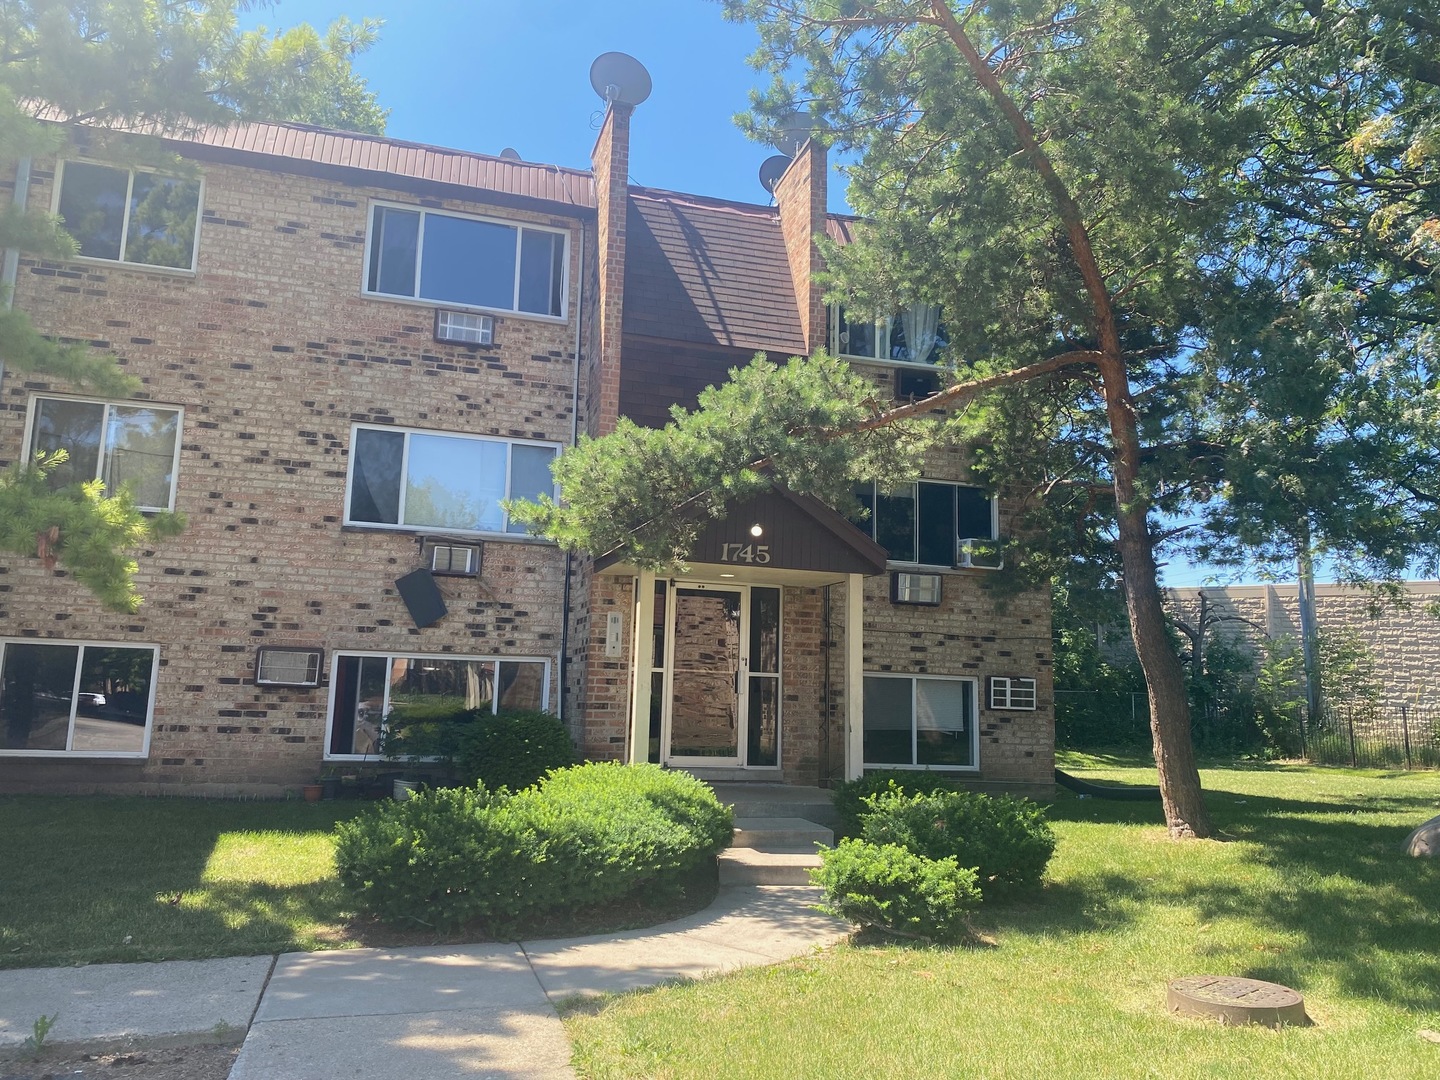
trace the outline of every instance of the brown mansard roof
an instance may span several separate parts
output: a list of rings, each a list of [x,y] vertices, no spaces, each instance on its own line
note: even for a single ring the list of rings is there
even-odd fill
[[[629,334],[789,355],[804,352],[803,330],[776,208],[631,185],[629,206],[624,331]],[[274,168],[310,172],[354,171],[375,174],[377,183],[408,187],[433,184],[484,192],[491,201],[548,204],[553,210],[594,210],[597,198],[591,171],[522,161],[371,135],[336,131],[298,123],[251,122],[164,133],[176,147],[229,159],[261,154]],[[825,232],[836,242],[848,243],[853,218],[831,214]]]
[[[628,214],[623,329],[628,334],[794,355],[805,351],[804,337],[777,212],[771,208],[709,199],[652,189],[631,188]]]
[[[220,127],[207,127],[168,136],[175,142],[254,154],[306,164],[365,171],[577,207],[592,209],[597,205],[590,171],[521,161],[364,134],[335,131],[304,124],[246,122]]]

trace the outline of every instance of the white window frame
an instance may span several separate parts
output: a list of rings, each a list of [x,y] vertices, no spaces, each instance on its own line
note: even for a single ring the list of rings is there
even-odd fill
[[[894,367],[936,372],[943,370],[943,365],[934,362],[895,359],[888,355],[861,354],[842,351],[840,338],[841,304],[829,304],[826,309],[829,347],[832,355],[848,360],[855,360]],[[883,343],[887,354],[895,317],[887,317],[870,322],[875,330],[875,338],[877,350]]]
[[[955,561],[946,565],[899,560],[887,557],[887,566],[905,569],[919,569],[928,571],[972,569],[983,570],[994,570],[1003,568],[1003,559],[999,566],[977,566],[960,560],[960,543],[964,540],[986,540],[998,543],[1000,529],[999,498],[993,494],[988,494],[991,521],[989,537],[965,537],[955,536]],[[879,543],[877,536],[880,487],[878,481],[871,481],[871,513],[868,521],[860,523],[858,527],[867,532],[871,539]],[[986,492],[981,485],[922,477],[913,484],[925,483]],[[918,531],[918,492],[917,488],[916,505]]]
[[[547,539],[530,534],[505,531],[468,530],[445,526],[412,525],[403,523],[405,507],[405,490],[408,474],[411,435],[434,436],[505,445],[507,449],[506,460],[505,499],[511,499],[513,447],[518,445],[551,448],[558,454],[564,447],[557,442],[484,436],[458,432],[368,423],[354,423],[352,427],[348,453],[343,522],[348,527],[397,531],[415,534],[433,534],[456,537],[480,537],[518,542],[553,543]],[[400,468],[401,484],[397,513],[402,522],[396,524],[352,520],[350,514],[357,431],[372,430],[405,434]],[[510,521],[509,514],[505,512],[504,524],[508,527]],[[551,497],[556,496],[552,477]]]
[[[173,511],[178,487],[181,450],[184,437],[184,407],[137,399],[122,400],[84,397],[56,394],[31,394],[27,409],[23,461],[33,461],[36,424],[40,401],[53,400],[102,406],[101,430],[102,440],[94,479],[103,479],[106,446],[104,441],[108,436],[111,407],[147,408],[174,412],[177,417],[169,496],[166,506],[136,505],[143,512]],[[112,496],[116,492],[106,492]]]
[[[1035,711],[1038,706],[1037,680],[1032,677],[998,676],[989,676],[988,708],[992,710],[1009,711]],[[1028,704],[1016,703],[1028,700]]]
[[[527,222],[382,200],[371,200],[367,213],[366,235],[361,287],[362,296],[424,306],[502,314],[515,317],[565,323],[569,309],[570,233],[566,230]],[[516,230],[516,267],[512,292],[512,306],[508,308],[466,304],[454,301],[429,298],[420,295],[426,221],[430,215],[500,225]],[[421,219],[418,231],[415,260],[415,293],[409,296],[372,290],[370,284],[372,245],[375,239],[376,211],[379,207],[420,214]],[[556,315],[522,310],[519,304],[523,236],[525,229],[560,236],[562,240],[560,313]]]
[[[980,771],[979,716],[979,681],[976,677],[865,671],[862,679],[880,678],[909,680],[911,684],[910,713],[911,756],[912,764],[864,762],[863,769],[893,769],[897,770],[976,773]],[[967,721],[969,725],[972,765],[951,765],[914,763],[918,757],[917,696],[917,683],[922,680],[942,682],[961,682],[971,684],[971,710]]]
[[[169,179],[186,180],[191,178],[166,173],[162,170],[132,167],[81,157],[58,161],[52,196],[51,214],[59,216],[65,166],[70,162],[128,172],[124,216],[120,240],[121,258],[115,259],[77,254],[73,257],[73,261],[111,266],[119,266],[139,271],[191,277],[196,275],[205,201],[205,179],[203,174],[196,176],[197,190],[196,220],[189,265],[185,267],[173,267],[129,261],[123,258],[129,236],[131,201],[136,173],[144,173]]]
[[[6,649],[12,644],[80,648],[71,693],[70,709],[65,750],[35,749],[9,749],[0,747],[0,757],[14,757],[80,759],[112,759],[141,760],[149,757],[158,684],[160,647],[157,643],[15,637],[0,637],[0,675],[3,675]],[[138,751],[75,750],[69,749],[74,739],[76,714],[78,706],[79,683],[84,664],[84,648],[150,649],[152,658],[142,749]]]
[[[373,651],[340,649],[330,652],[329,689],[327,697],[323,760],[329,762],[361,762],[385,760],[381,754],[334,754],[330,751],[339,681],[335,676],[336,665],[344,658],[376,658],[385,660],[389,664],[398,659],[417,661],[431,660],[476,662],[492,665],[494,685],[498,685],[499,663],[530,663],[543,665],[541,704],[541,711],[549,711],[552,671],[551,658],[529,655],[506,656],[447,653],[416,653],[401,651]],[[390,685],[387,680],[382,708],[381,731],[392,707],[390,701]],[[491,702],[492,714],[497,710],[497,696],[492,694]]]

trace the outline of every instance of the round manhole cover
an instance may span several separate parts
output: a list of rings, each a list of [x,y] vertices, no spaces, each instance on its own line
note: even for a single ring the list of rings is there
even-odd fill
[[[1175,980],[1169,984],[1167,1002],[1170,1011],[1182,1015],[1215,1017],[1227,1024],[1259,1024],[1271,1027],[1309,1024],[1302,996],[1293,989],[1278,984],[1246,978],[1211,976],[1193,976]]]

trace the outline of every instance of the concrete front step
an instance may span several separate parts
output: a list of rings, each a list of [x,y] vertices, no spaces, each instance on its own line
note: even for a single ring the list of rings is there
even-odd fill
[[[729,885],[807,885],[811,884],[809,870],[820,865],[820,860],[813,850],[764,851],[743,847],[732,847],[719,855],[719,881],[722,887]]]
[[[824,826],[835,827],[841,822],[834,808],[830,792],[812,787],[772,784],[736,783],[711,783],[712,788],[721,802],[732,807],[736,818],[765,817],[798,817]]]
[[[812,850],[815,844],[834,845],[834,835],[832,830],[811,820],[795,816],[755,817],[738,817],[734,819],[735,832],[732,846],[765,850]]]

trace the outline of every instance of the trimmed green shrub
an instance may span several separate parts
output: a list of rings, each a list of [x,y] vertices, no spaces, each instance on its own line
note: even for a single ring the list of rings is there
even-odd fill
[[[442,705],[428,704],[407,704],[394,707],[386,717],[381,736],[381,753],[389,760],[433,761],[448,767],[453,763],[463,734],[480,714],[481,710],[458,707],[451,703]],[[489,710],[488,704],[484,709],[486,716]]]
[[[876,795],[884,793],[903,792],[909,794],[954,791],[953,783],[942,773],[913,770],[869,770],[859,778],[838,783],[832,787],[833,804],[840,818],[843,835],[855,837],[861,834],[861,816],[869,810],[866,800]]]
[[[959,866],[953,857],[937,860],[928,859],[894,844],[876,844],[856,839],[844,839],[834,849],[820,848],[821,867],[811,871],[812,881],[825,890],[820,909],[862,926],[874,926],[896,934],[943,942],[956,941],[969,935],[968,913],[980,905],[981,899],[974,871]]]
[[[457,774],[462,783],[480,782],[492,789],[504,787],[517,791],[535,784],[550,771],[574,764],[576,759],[572,742],[561,720],[548,712],[515,710],[479,716],[460,733],[455,755]]]
[[[862,838],[874,844],[895,844],[934,861],[954,857],[960,866],[975,868],[981,890],[987,898],[1037,886],[1055,848],[1055,837],[1044,817],[1044,809],[1029,800],[1008,796],[994,797],[975,792],[955,791],[911,795],[888,791],[867,799],[869,810],[861,816]]]
[[[556,910],[595,907],[641,893],[649,899],[673,897],[729,843],[734,830],[730,813],[698,779],[653,765],[587,764],[555,771],[539,785],[514,794],[475,788],[422,791],[404,803],[384,803],[339,826],[336,858],[340,881],[360,909],[392,923],[413,920],[442,927],[480,920],[492,934],[507,934],[526,922]]]
[[[336,863],[340,882],[361,910],[394,924],[412,920],[427,925],[454,925],[477,919],[502,922],[522,914],[537,865],[543,864],[544,845],[523,816],[510,812],[511,796],[478,788],[424,789],[405,801],[379,803],[365,813],[337,825]]]

